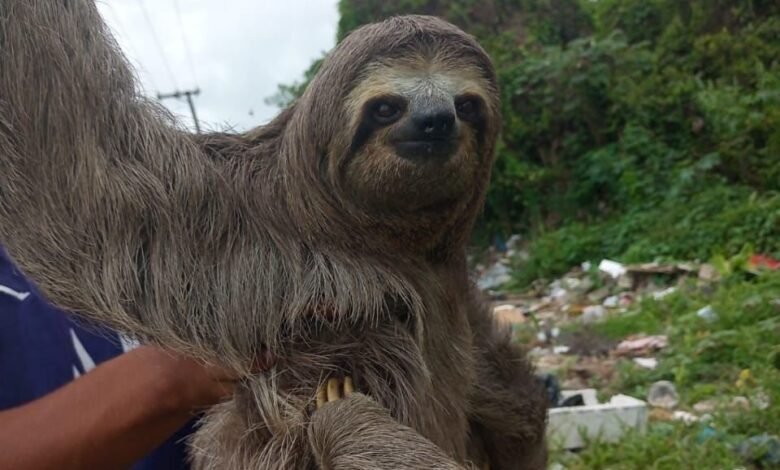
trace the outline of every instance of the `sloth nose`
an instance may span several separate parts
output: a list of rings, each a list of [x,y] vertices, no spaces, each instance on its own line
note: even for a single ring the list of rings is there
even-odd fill
[[[424,140],[445,140],[450,138],[454,135],[455,127],[455,115],[453,111],[445,108],[440,108],[436,109],[428,110],[417,112],[410,117],[420,136]]]

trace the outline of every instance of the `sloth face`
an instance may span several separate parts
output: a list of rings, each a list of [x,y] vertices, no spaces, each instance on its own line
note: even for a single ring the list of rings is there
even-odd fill
[[[350,144],[346,159],[342,161],[342,176],[357,199],[377,209],[399,213],[410,212],[443,213],[471,194],[481,167],[492,163],[480,152],[487,123],[495,116],[488,92],[489,86],[479,68],[462,58],[432,55],[427,57],[418,55],[373,63],[365,70],[359,83],[351,92],[346,103],[348,116],[352,116]]]

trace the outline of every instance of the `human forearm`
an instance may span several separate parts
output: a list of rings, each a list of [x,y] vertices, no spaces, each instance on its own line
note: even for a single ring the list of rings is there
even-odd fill
[[[101,365],[79,379],[46,396],[17,408],[0,413],[0,468],[48,469],[123,468],[138,460],[158,446],[193,417],[193,410],[214,403],[230,391],[230,382],[225,382],[224,388],[218,383],[205,385],[209,380],[193,361],[176,357],[152,348],[139,348]]]

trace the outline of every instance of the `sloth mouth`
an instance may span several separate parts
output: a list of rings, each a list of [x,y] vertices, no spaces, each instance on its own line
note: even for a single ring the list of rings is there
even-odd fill
[[[393,145],[398,156],[421,163],[431,161],[445,161],[455,153],[458,141],[452,138],[442,139],[431,139],[422,140],[409,140],[395,141]]]

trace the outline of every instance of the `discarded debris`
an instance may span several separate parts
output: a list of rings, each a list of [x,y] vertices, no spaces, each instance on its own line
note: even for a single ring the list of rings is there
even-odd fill
[[[648,393],[647,401],[652,406],[667,409],[673,409],[679,404],[679,397],[674,384],[668,381],[659,381],[652,384]]]
[[[654,335],[650,336],[642,335],[632,335],[627,338],[618,344],[614,354],[617,356],[632,357],[642,357],[661,350],[667,347],[668,343],[668,338],[664,335]]]
[[[740,373],[737,380],[734,384],[739,388],[744,388],[747,386],[755,384],[755,380],[750,369],[743,369]]]
[[[599,305],[592,305],[584,308],[582,315],[582,322],[586,324],[594,323],[602,319],[606,314],[606,310],[603,306]]]
[[[780,260],[775,259],[767,255],[757,254],[750,257],[748,261],[748,270],[754,272],[759,272],[762,270],[768,270],[773,271],[780,270]]]
[[[759,390],[751,397],[750,402],[754,407],[760,410],[765,410],[769,408],[771,404],[771,400],[770,396],[765,390]]]
[[[718,406],[718,401],[714,399],[708,399],[695,403],[693,406],[694,411],[701,414],[714,412]]]
[[[620,263],[610,260],[605,259],[600,262],[599,266],[599,270],[608,274],[614,279],[616,279],[627,272],[626,268]]]
[[[625,432],[632,428],[641,432],[645,432],[648,415],[646,402],[629,396],[619,394],[614,396],[606,403],[592,403],[591,398],[595,399],[595,392],[586,389],[567,392],[570,396],[580,394],[585,404],[580,406],[554,408],[550,410],[549,415],[548,435],[550,444],[555,447],[570,449],[582,448],[585,444],[585,439],[598,439],[603,442],[617,442]]]
[[[660,300],[676,292],[677,288],[673,286],[666,289],[652,293],[651,296],[656,300]]]
[[[751,406],[749,401],[746,397],[742,396],[736,396],[731,399],[729,404],[729,408],[735,411],[749,411]]]
[[[657,370],[662,361],[669,361],[662,352],[670,346],[667,335],[635,334],[617,341],[605,336],[598,324],[607,318],[633,314],[628,308],[648,298],[664,302],[652,308],[666,308],[671,295],[687,295],[695,289],[701,294],[712,296],[723,276],[730,272],[714,259],[713,263],[659,263],[625,264],[606,258],[597,263],[585,262],[556,279],[538,279],[522,294],[502,292],[501,287],[512,279],[509,258],[510,252],[519,260],[517,240],[510,240],[502,250],[493,250],[476,270],[478,285],[493,298],[493,313],[497,321],[512,324],[515,334],[530,346],[529,357],[540,372],[548,392],[550,405],[548,433],[554,440],[549,443],[569,449],[581,448],[590,437],[609,442],[619,441],[627,428],[644,428],[648,420],[656,421],[653,427],[675,429],[675,422],[697,425],[697,442],[715,438],[738,442],[737,438],[716,429],[723,416],[743,413],[747,410],[766,410],[773,406],[769,392],[761,389],[748,368],[731,379],[743,396],[724,396],[713,393],[709,398],[681,407],[681,398],[673,382],[663,380],[651,384],[645,401],[621,395],[614,396],[606,403],[599,403],[593,386],[609,388],[625,362],[648,371]],[[780,441],[773,435],[753,436],[741,444],[744,454],[763,465],[780,456]],[[780,310],[780,297],[763,295],[746,296],[737,308],[748,313],[754,311],[763,315],[766,308]],[[756,273],[780,269],[780,261],[765,255],[756,255],[740,267]],[[692,312],[700,321],[702,330],[709,329],[724,313],[707,304]],[[766,352],[769,363],[780,369],[780,349],[773,347]],[[761,443],[777,447],[773,454],[760,448]],[[646,377],[658,374],[645,372]],[[708,332],[700,331],[703,339]]]
[[[700,266],[698,273],[698,278],[703,281],[708,282],[715,282],[721,279],[720,274],[713,265],[705,263]]]
[[[634,362],[641,367],[649,369],[653,369],[657,368],[658,364],[658,360],[655,358],[638,357],[633,359]]]
[[[687,424],[691,424],[699,421],[700,419],[699,417],[687,411],[678,410],[673,412],[672,416],[674,420],[682,421]]]
[[[513,324],[524,323],[526,318],[521,309],[518,308],[510,304],[502,304],[493,308],[494,315],[499,322]]]
[[[603,302],[602,305],[607,308],[615,308],[619,306],[620,304],[620,297],[616,295],[615,295],[607,297]]]
[[[750,438],[739,444],[736,449],[737,453],[743,458],[756,464],[773,466],[780,465],[780,439],[776,436],[764,433]]]
[[[601,302],[610,295],[610,287],[603,287],[588,294],[587,298],[590,302],[595,303],[599,303]]]
[[[704,319],[706,321],[711,322],[717,320],[718,316],[714,309],[710,305],[703,307],[696,312],[696,315],[700,318]]]
[[[511,280],[510,268],[499,261],[491,266],[484,272],[482,274],[477,281],[478,287],[483,290],[499,288]]]

